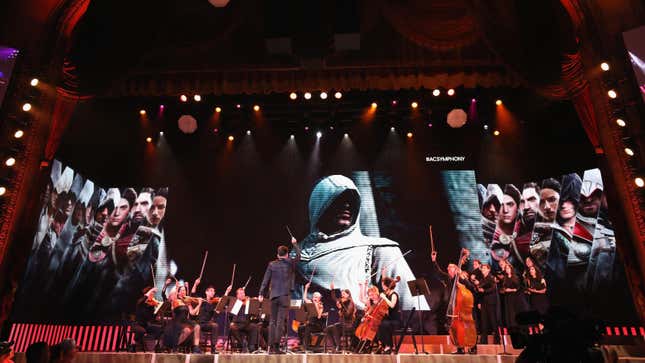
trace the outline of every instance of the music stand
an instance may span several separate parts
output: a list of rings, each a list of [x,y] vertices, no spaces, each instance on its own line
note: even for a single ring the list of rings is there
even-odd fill
[[[425,354],[430,354],[425,351],[423,332],[423,322],[420,301],[421,296],[425,296],[430,295],[430,292],[426,280],[421,277],[414,280],[408,281],[407,282],[408,287],[412,294],[412,296],[417,296],[417,302],[419,309],[417,310],[419,323],[419,333],[421,337],[422,352]]]
[[[227,296],[222,296],[219,301],[214,310],[219,314],[223,310],[225,315],[224,322],[225,322],[224,327],[224,336],[228,337],[229,321],[228,308],[231,297]],[[228,343],[228,339],[225,339],[224,348],[223,346],[224,353],[229,348]]]

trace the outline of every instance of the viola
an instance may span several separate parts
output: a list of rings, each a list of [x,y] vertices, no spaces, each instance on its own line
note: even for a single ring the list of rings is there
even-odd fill
[[[381,298],[377,303],[368,308],[362,321],[356,329],[355,336],[362,341],[373,341],[378,331],[378,329],[384,317],[388,315],[389,311],[389,307],[384,299]],[[396,287],[396,283],[400,281],[400,277],[398,275],[388,287],[391,290]]]
[[[472,312],[474,305],[474,298],[472,292],[463,284],[459,282],[459,275],[457,271],[454,278],[449,306],[446,314],[449,324],[449,333],[452,343],[458,347],[475,347],[477,339],[476,327]],[[465,260],[469,255],[468,249],[462,249],[462,255],[459,262],[458,271],[460,270]]]

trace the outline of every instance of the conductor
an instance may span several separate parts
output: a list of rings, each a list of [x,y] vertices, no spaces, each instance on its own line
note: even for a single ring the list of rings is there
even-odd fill
[[[258,300],[262,302],[265,293],[268,287],[270,291],[271,308],[271,312],[269,328],[269,338],[270,352],[278,354],[280,353],[279,345],[287,317],[290,301],[290,296],[293,289],[296,266],[301,256],[301,252],[296,239],[292,236],[291,240],[295,253],[294,257],[289,255],[289,247],[282,245],[277,248],[277,260],[270,262],[265,272],[258,296]]]

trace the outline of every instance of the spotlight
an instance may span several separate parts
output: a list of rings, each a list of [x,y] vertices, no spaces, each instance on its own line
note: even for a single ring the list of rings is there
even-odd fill
[[[295,135],[291,134],[290,137],[290,139],[294,139],[295,137]]]
[[[291,92],[293,93],[290,93],[289,98],[292,100],[296,100],[297,98],[297,94],[295,92]]]
[[[341,99],[342,97],[342,93],[340,92],[335,92],[334,97],[337,99]]]
[[[321,138],[322,136],[322,134],[319,130],[316,134],[317,139],[318,138]]]
[[[214,128],[213,131],[214,133],[218,133],[219,131],[219,129],[218,128]]]
[[[151,143],[152,142],[152,138],[151,137],[147,137],[146,140],[147,143]]]
[[[234,136],[230,135],[229,137],[228,135],[228,141],[234,141]]]
[[[642,188],[644,185],[645,187],[645,179],[644,181],[642,177],[636,177],[634,180],[636,186]]]
[[[344,137],[347,138],[349,137],[348,133],[344,133]]]
[[[241,104],[236,104],[236,108],[239,109],[241,109]]]
[[[253,110],[257,112],[260,110],[260,106],[258,105],[254,105]]]
[[[308,100],[312,98],[310,97],[312,97],[310,92],[306,92],[305,94],[304,92],[304,98]]]
[[[440,95],[440,93],[441,93],[439,89],[435,89],[434,91],[433,89],[433,96],[435,96],[435,97]]]
[[[328,94],[327,93],[323,91],[323,92],[320,93],[320,98],[324,100],[328,98]]]
[[[475,97],[474,99],[473,97],[471,100],[472,103],[475,103],[476,101]]]
[[[495,103],[496,103],[497,106],[501,106],[502,105],[502,101],[501,99],[497,99]]]
[[[215,112],[217,113],[221,113],[222,109],[222,108],[218,106],[215,108]]]
[[[307,127],[306,125],[304,128],[305,131],[308,131],[309,129],[308,125]]]
[[[161,130],[159,133],[160,136],[163,136],[164,134],[163,130],[162,132]]]
[[[35,87],[39,84],[39,80],[37,78],[33,78],[30,82],[30,85],[34,87]]]
[[[2,196],[6,193],[7,189],[3,186],[0,186],[0,196]]]
[[[14,137],[17,139],[21,138],[22,136],[23,138],[24,132],[22,130],[18,130],[14,133]]]
[[[194,101],[199,102],[200,102],[202,98],[201,97],[199,94],[197,94],[193,96],[194,100]]]
[[[634,155],[634,151],[631,148],[627,147],[625,149],[624,147],[624,151],[628,156],[632,156]]]
[[[32,106],[30,103],[25,103],[24,105],[23,103],[22,110],[26,112],[27,112],[31,110]]]
[[[330,130],[334,130],[334,127],[332,126],[329,127]]]
[[[141,115],[142,116],[146,115],[146,110],[142,109],[139,111],[140,116]]]
[[[376,109],[378,105],[377,104],[376,102],[372,102],[371,104],[371,108],[374,109]]]
[[[392,106],[396,106],[398,102],[396,101],[398,100],[392,100]]]
[[[408,137],[406,138],[412,138],[413,137],[413,133],[412,132],[408,132],[406,136]]]
[[[613,99],[617,98],[617,94],[615,90],[609,90],[607,93],[609,97]]]
[[[434,126],[433,125],[432,123],[428,123],[428,127],[430,128]]]
[[[492,133],[496,136],[499,136],[500,134],[501,133],[497,130],[496,130]]]
[[[395,132],[395,127],[391,127],[390,130],[391,132]]]
[[[608,71],[610,68],[609,64],[606,62],[604,62],[600,64],[600,67],[602,71]]]
[[[623,120],[619,118],[617,119],[616,120],[617,125],[621,127],[625,127],[626,126],[626,122]]]
[[[447,95],[452,96],[455,94],[455,90],[454,89],[450,89],[447,91]]]
[[[412,102],[411,105],[412,108],[415,109],[418,107],[418,103],[415,101],[416,102]]]
[[[488,130],[489,128],[489,127],[487,124],[483,126],[484,130]]]
[[[188,99],[186,95],[182,94],[180,97],[180,101],[183,102],[187,102]]]
[[[249,130],[247,130],[246,133],[247,135],[251,135],[251,131]]]
[[[14,165],[15,165],[16,161],[15,158],[11,157],[7,159],[6,160],[5,162],[6,166],[10,166],[10,167]]]

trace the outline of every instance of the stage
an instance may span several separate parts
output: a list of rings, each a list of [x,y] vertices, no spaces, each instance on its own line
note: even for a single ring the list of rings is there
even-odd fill
[[[211,363],[334,363],[408,363],[431,362],[435,363],[468,362],[501,363],[510,363],[515,361],[517,355],[498,355],[490,354],[468,355],[436,354],[423,355],[405,354],[394,355],[348,354],[304,354],[282,355],[250,354],[221,354],[217,355],[205,354],[175,354],[153,353],[80,353],[75,360],[76,363]],[[15,363],[25,363],[24,354],[16,355]]]

